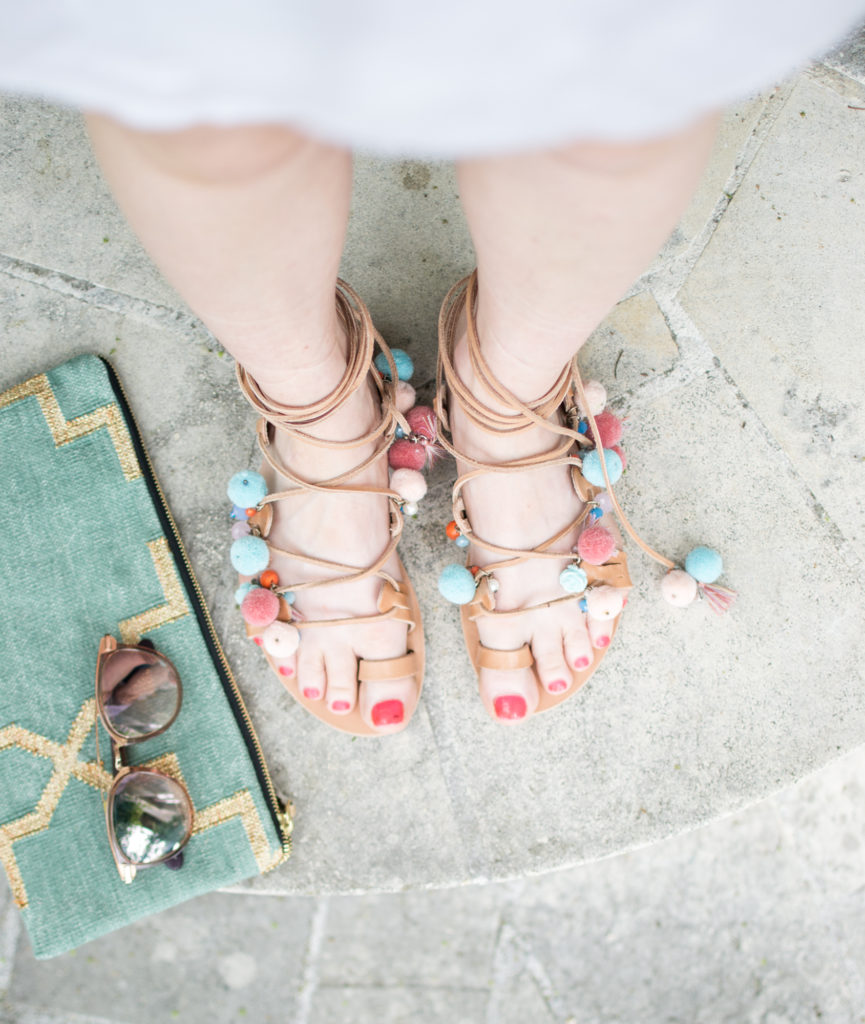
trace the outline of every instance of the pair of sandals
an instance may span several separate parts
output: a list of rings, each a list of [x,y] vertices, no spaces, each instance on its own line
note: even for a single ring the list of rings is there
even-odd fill
[[[532,403],[522,403],[492,376],[481,355],[474,315],[477,300],[477,272],[454,285],[441,308],[435,423],[431,409],[407,408],[415,394],[405,380],[405,353],[392,352],[375,329],[365,304],[346,283],[339,281],[336,294],[337,313],[348,338],[347,371],[333,392],[309,406],[289,407],[268,398],[242,366],[237,367],[239,387],[261,417],[256,428],[263,460],[262,473],[235,473],[228,490],[233,503],[232,562],[241,574],[237,595],[248,633],[261,647],[273,671],[305,710],[335,729],[358,736],[382,735],[365,720],[360,701],[340,712],[321,699],[308,699],[296,672],[285,674],[285,659],[294,654],[305,631],[389,620],[406,623],[407,653],[393,659],[358,659],[357,682],[414,679],[419,700],[424,674],[424,639],[418,599],[400,562],[401,579],[384,570],[399,542],[404,516],[426,489],[418,473],[436,442],[471,468],[454,483],[452,520],[447,532],[460,545],[490,552],[497,560],[478,566],[452,566],[443,574],[442,593],[462,605],[462,627],[471,663],[478,674],[482,668],[526,670],[534,665],[534,657],[528,644],[515,650],[494,650],[483,645],[477,621],[486,616],[516,616],[556,602],[576,603],[575,613],[603,619],[609,639],[614,635],[630,585],[625,556],[617,542],[611,551],[604,543],[581,545],[586,532],[621,513],[611,486],[622,464],[603,446],[598,394],[586,394],[574,358],[547,394]],[[471,529],[462,489],[481,473],[510,472],[552,465],[568,466],[583,509],[576,519],[532,550],[509,549],[485,540]],[[390,540],[373,564],[363,568],[278,549],[269,540],[275,505],[313,491],[349,494],[358,492],[385,496],[390,508]],[[581,530],[578,550],[591,549],[595,554],[566,553],[573,561],[561,574],[562,595],[544,603],[506,612],[495,610],[496,571],[534,559],[563,559],[557,547],[565,536]],[[458,451],[448,439],[448,402],[457,403],[474,424],[487,432],[516,434],[540,426],[560,439],[553,451],[493,466]],[[381,580],[377,614],[342,619],[306,620],[293,606],[298,595],[311,587],[327,587],[377,576]],[[276,430],[323,449],[373,447],[354,469],[332,478],[312,483],[283,464],[273,445]],[[330,415],[371,376],[381,402],[381,421],[372,430],[347,442],[324,441],[308,431]],[[468,354],[484,393],[509,411],[500,414],[463,383],[454,369],[453,352],[464,310],[468,333]],[[599,666],[609,647],[593,647],[593,660],[575,674],[575,684],[556,694],[539,685],[538,713],[571,698]],[[313,582],[282,581],[268,568],[272,554],[282,555],[321,571],[322,578]],[[388,457],[392,468],[390,488],[377,488],[352,481],[379,458]],[[291,483],[289,490],[271,491],[276,473]],[[671,569],[674,564],[646,548]],[[401,720],[407,725],[416,703]]]

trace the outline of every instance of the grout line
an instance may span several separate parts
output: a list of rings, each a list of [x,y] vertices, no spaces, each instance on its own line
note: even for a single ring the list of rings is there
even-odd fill
[[[169,307],[108,288],[62,272],[0,253],[0,272],[13,279],[27,282],[64,296],[73,298],[87,305],[115,313],[139,323],[191,337],[204,344],[212,351],[220,351],[221,347],[201,322],[183,309]]]
[[[303,978],[298,992],[297,1009],[295,1016],[295,1024],[307,1024],[311,1011],[312,1001],[319,986],[318,962],[326,928],[329,905],[329,898],[325,897],[317,901],[310,927],[308,940],[304,956]]]

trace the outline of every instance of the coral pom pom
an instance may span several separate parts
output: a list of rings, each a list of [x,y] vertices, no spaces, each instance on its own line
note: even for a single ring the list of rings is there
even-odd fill
[[[266,652],[275,658],[284,659],[292,656],[296,651],[300,642],[300,632],[296,627],[288,623],[280,621],[275,621],[268,626],[262,635],[262,644]]]
[[[590,617],[597,620],[608,620],[617,616],[624,606],[626,596],[623,589],[604,585],[593,589],[586,594],[587,612]]]
[[[612,534],[602,526],[596,525],[585,528],[578,539],[577,551],[581,559],[592,565],[601,566],[614,554],[617,549],[616,541]]]
[[[236,539],[233,543],[230,550],[230,558],[233,566],[241,575],[253,576],[267,567],[270,559],[270,553],[266,542],[258,537],[250,535]]]
[[[597,438],[590,429],[594,440],[604,448],[612,448],[622,440],[622,421],[612,412],[605,410],[595,416],[595,422],[597,429]]]
[[[418,405],[408,411],[406,415],[406,419],[413,432],[418,435],[425,437],[428,441],[435,441],[436,437],[436,421],[435,414],[432,408],[422,405]]]
[[[396,368],[397,378],[402,381],[408,381],[414,373],[414,367],[412,359],[404,350],[395,348],[390,351]],[[377,370],[388,380],[391,376],[391,369],[385,353],[381,351],[375,358],[374,363]]]
[[[414,469],[400,468],[392,472],[391,479],[391,488],[395,491],[407,502],[418,502],[424,497],[427,491],[427,483],[422,473]]]
[[[270,590],[259,587],[254,587],[246,595],[241,606],[241,614],[245,622],[254,627],[267,627],[276,619],[279,609],[279,598]]]
[[[233,475],[229,482],[227,492],[229,498],[234,505],[246,508],[257,505],[267,494],[267,486],[264,477],[259,473],[252,471],[242,471]]]
[[[595,379],[585,383],[583,388],[588,406],[588,410],[584,408],[582,402],[578,402],[578,408],[584,417],[589,410],[592,415],[597,417],[604,409],[607,401],[607,395],[606,390],[602,384]]]
[[[667,603],[675,607],[686,607],[694,601],[697,595],[697,581],[688,573],[680,569],[674,569],[667,573],[661,584],[662,596]]]
[[[700,583],[710,584],[716,581],[722,573],[723,565],[720,554],[713,549],[703,546],[698,546],[689,553],[685,561],[685,570]]]
[[[397,440],[390,448],[388,452],[389,465],[394,469],[410,469],[419,471],[424,467],[426,460],[426,452],[423,445],[406,440]]]
[[[463,605],[469,602],[474,598],[476,586],[474,577],[471,571],[457,564],[448,565],[441,573],[438,582],[438,588],[443,597],[454,604]]]
[[[395,399],[396,409],[403,414],[407,413],[414,405],[416,400],[416,393],[414,388],[407,381],[399,380],[396,386]]]
[[[594,449],[582,456],[582,475],[592,486],[605,487],[606,484],[601,466],[600,458],[598,449]],[[618,455],[610,449],[604,449],[604,457],[609,478],[611,484],[615,484],[620,478],[623,470],[622,463]]]

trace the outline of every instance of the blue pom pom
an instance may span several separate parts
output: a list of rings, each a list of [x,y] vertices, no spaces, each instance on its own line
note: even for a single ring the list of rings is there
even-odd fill
[[[723,564],[720,554],[713,549],[703,546],[698,546],[689,553],[685,561],[685,571],[699,582],[710,584],[716,581],[720,576],[723,570]]]
[[[247,521],[249,517],[246,510],[246,506],[242,506],[234,505],[230,514],[230,519],[234,521],[239,521],[243,522]]]
[[[596,448],[582,456],[582,474],[588,483],[594,486],[602,487],[606,486],[601,466],[599,453]],[[617,453],[610,449],[604,449],[604,456],[611,485],[616,483],[620,479],[623,469],[621,460]]]
[[[403,349],[392,349],[391,353],[396,369],[398,381],[409,381],[414,373],[414,366],[411,357]],[[375,358],[374,363],[376,368],[385,379],[390,379],[391,373],[390,367],[385,353],[381,352]]]
[[[264,477],[255,471],[242,471],[233,475],[229,482],[227,491],[229,499],[237,506],[245,508],[257,506],[267,493],[267,487]]]
[[[233,567],[242,575],[253,576],[267,568],[270,560],[270,554],[267,544],[262,538],[251,535],[247,535],[234,541],[230,550],[230,557]]]
[[[588,577],[584,570],[574,565],[569,565],[561,573],[559,579],[559,583],[566,592],[574,594],[581,593],[585,590],[588,585]]]
[[[468,547],[470,543],[469,538],[463,535],[459,535],[454,541],[455,545],[459,548],[464,549]]]
[[[586,434],[588,431],[588,421],[584,419],[579,421],[577,430],[579,434]]]
[[[468,603],[474,598],[476,586],[474,578],[469,570],[457,564],[448,565],[441,573],[438,582],[438,588],[443,597],[454,604],[461,605]]]
[[[254,584],[251,582],[247,582],[240,585],[235,592],[234,597],[235,603],[239,606],[241,605],[247,593],[253,588]]]

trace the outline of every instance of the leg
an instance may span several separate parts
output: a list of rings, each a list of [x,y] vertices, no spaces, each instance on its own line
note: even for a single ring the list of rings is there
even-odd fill
[[[675,136],[638,144],[578,143],[556,151],[466,162],[459,167],[460,192],[477,254],[479,279],[477,322],[482,351],[493,374],[524,402],[545,394],[569,360],[655,254],[685,208],[710,151],[718,118],[711,116]],[[465,497],[474,529],[491,541],[514,547],[532,547],[572,521],[580,507],[563,467],[514,474],[484,476],[469,483]],[[509,650],[530,643],[541,684],[555,694],[574,684],[572,669],[588,666],[592,648],[610,643],[602,628],[584,624],[572,605],[559,605],[503,623],[482,620],[481,641],[487,646]],[[542,452],[554,446],[552,436],[539,428],[515,438],[478,433],[456,407],[451,414],[456,447],[489,463]],[[561,595],[557,580],[564,562],[534,562],[500,571],[497,607],[505,611]],[[484,670],[481,674],[481,692],[490,713],[506,718],[522,718],[537,706],[537,688],[530,670],[506,671]],[[472,371],[463,347],[457,346],[456,366],[462,380],[472,386]],[[566,538],[556,550],[568,551],[575,539]],[[477,551],[477,564],[492,560]],[[543,494],[542,510],[531,498]]]
[[[167,279],[269,396],[288,405],[305,405],[330,393],[345,372],[345,340],[335,312],[334,292],[350,202],[351,154],[313,141],[280,126],[202,127],[174,133],[141,133],[101,117],[90,116],[88,124],[94,148],[121,207]],[[370,564],[386,546],[390,535],[386,501],[381,496],[314,495],[294,501],[290,516],[277,504],[272,539],[276,546],[357,566]],[[346,626],[306,631],[298,655],[279,667],[284,676],[294,676],[311,699],[326,700],[329,707],[349,711],[357,701],[356,657],[387,658],[406,652],[406,627],[389,621],[372,628]],[[379,580],[374,578],[303,593],[297,607],[309,620],[374,614]],[[357,465],[369,451],[321,449],[276,436],[281,457],[303,478],[325,480]],[[378,420],[371,390],[362,387],[334,414],[313,428],[318,436],[340,441],[358,437]],[[402,700],[407,719],[416,699],[412,680],[365,685],[361,706],[370,725],[376,700]],[[283,581],[309,579],[309,569],[283,560],[272,565]],[[381,459],[355,481],[387,487],[387,467]],[[385,568],[398,578],[396,559]],[[275,490],[290,486],[277,478]]]

